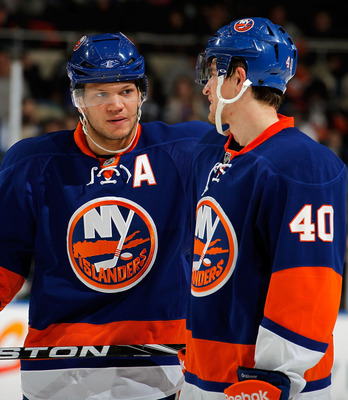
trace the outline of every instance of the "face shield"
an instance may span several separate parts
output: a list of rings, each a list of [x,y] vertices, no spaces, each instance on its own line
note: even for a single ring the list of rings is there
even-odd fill
[[[204,85],[212,78],[214,69],[215,69],[218,77],[222,76],[226,76],[231,60],[232,56],[229,54],[220,53],[216,54],[212,52],[208,53],[204,52],[198,55],[196,66],[196,71],[195,82],[199,84]]]
[[[211,77],[211,69],[212,59],[208,59],[205,52],[198,54],[196,65],[195,76],[195,82],[199,84],[204,85],[208,82]]]
[[[124,88],[102,87],[104,86],[100,85],[92,88],[84,88],[76,89],[72,92],[72,96],[74,104],[77,108],[98,107],[112,104],[117,105],[142,102],[145,96],[145,93],[141,93],[139,97],[139,89],[134,85],[125,86]]]

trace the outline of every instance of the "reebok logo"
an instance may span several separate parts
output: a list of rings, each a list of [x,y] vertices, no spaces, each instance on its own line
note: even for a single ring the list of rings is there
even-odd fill
[[[234,396],[230,396],[226,394],[225,395],[225,399],[228,400],[270,400],[267,396],[268,392],[266,391],[259,390],[258,393],[246,394],[243,392],[240,394]]]
[[[259,378],[255,375],[253,375],[242,373],[241,373],[241,377],[244,379],[257,379]]]

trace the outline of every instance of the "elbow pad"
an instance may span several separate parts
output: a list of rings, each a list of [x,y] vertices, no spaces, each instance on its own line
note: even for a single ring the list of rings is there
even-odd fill
[[[272,371],[242,367],[238,367],[237,371],[239,382],[232,385],[225,389],[224,393],[225,393],[226,400],[289,400],[290,384],[290,380],[284,373],[277,371]]]

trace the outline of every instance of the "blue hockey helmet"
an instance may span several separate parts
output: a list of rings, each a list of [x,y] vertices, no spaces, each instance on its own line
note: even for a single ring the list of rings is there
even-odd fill
[[[138,52],[135,46],[126,36],[119,32],[116,33],[98,34],[90,36],[86,35],[82,36],[76,44],[71,58],[67,65],[67,70],[71,85],[71,91],[73,92],[78,84],[93,83],[118,82],[134,80],[139,83],[139,87],[146,99],[147,93],[147,82],[145,74],[145,65],[144,58]]]
[[[229,70],[231,59],[234,57],[242,58],[245,62],[247,66],[247,79],[250,81],[252,86],[264,86],[279,89],[283,94],[286,90],[287,82],[294,76],[297,64],[297,50],[295,45],[285,29],[265,18],[255,17],[257,18],[247,18],[234,21],[218,30],[213,37],[209,39],[205,52],[198,56],[196,68],[196,82],[202,84],[206,84],[210,77],[210,66],[213,59],[216,59],[216,67],[219,75],[226,75]]]

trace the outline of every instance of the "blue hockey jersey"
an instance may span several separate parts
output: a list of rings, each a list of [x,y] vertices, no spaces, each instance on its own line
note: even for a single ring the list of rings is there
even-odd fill
[[[29,330],[25,343],[25,347],[130,344],[164,344],[183,343],[189,286],[189,268],[187,260],[190,241],[188,180],[192,149],[199,138],[211,128],[209,124],[198,122],[184,123],[170,126],[159,122],[140,124],[133,146],[124,153],[108,159],[98,158],[88,149],[80,123],[75,131],[62,131],[20,141],[9,150],[1,166],[0,179],[0,296],[1,308],[11,301],[29,274],[32,257],[35,263],[29,308]],[[105,398],[130,399],[136,398],[157,399],[177,392],[182,384],[182,374],[176,356],[147,359],[75,359],[22,361],[22,381],[24,393],[30,400],[53,399],[86,399],[99,394]]]
[[[209,136],[196,147],[193,163],[194,186],[196,209],[191,291],[187,329],[186,369],[185,382],[181,396],[182,400],[224,400],[224,390],[237,381],[237,366],[282,371],[291,379],[291,399],[308,399],[329,399],[328,394],[333,356],[332,334],[339,308],[346,239],[346,166],[330,151],[293,127],[293,119],[280,116],[280,120],[265,131],[250,144],[238,151],[228,148],[232,137],[215,139]]]

